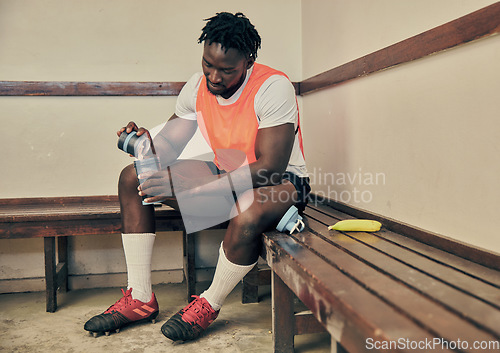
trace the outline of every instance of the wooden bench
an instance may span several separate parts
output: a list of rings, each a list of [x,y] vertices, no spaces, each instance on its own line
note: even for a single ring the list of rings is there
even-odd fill
[[[332,351],[364,352],[373,351],[400,352],[421,351],[498,352],[500,339],[500,256],[467,245],[334,202],[308,206],[305,212],[306,229],[302,232],[290,235],[274,231],[265,233],[263,254],[272,271],[273,335],[275,352],[293,352],[294,335],[325,330],[331,334]],[[357,217],[379,220],[384,226],[376,233],[329,231],[326,227],[343,219]],[[256,286],[264,276],[254,271],[247,280],[247,287]],[[297,298],[309,309],[309,313],[295,313],[294,304]]]
[[[79,197],[34,198],[6,199],[0,199],[0,239],[11,239],[44,237],[46,296],[46,312],[55,312],[57,308],[57,290],[68,291],[68,255],[67,236],[109,234],[120,233],[121,224],[119,203],[117,196],[87,196]],[[156,221],[157,231],[183,231],[184,237],[184,269],[187,285],[187,299],[195,294],[196,275],[195,270],[195,255],[194,236],[187,236],[183,224],[180,213],[172,208],[162,206],[156,208]]]
[[[414,345],[433,345],[433,351],[473,351],[472,345],[478,343],[492,351],[498,351],[500,338],[500,259],[498,255],[481,250],[337,203],[310,205],[305,211],[307,228],[301,233],[290,235],[273,231],[264,233],[263,255],[273,272],[253,270],[244,280],[243,303],[256,301],[258,285],[272,280],[274,348],[276,352],[292,352],[294,335],[327,330],[332,335],[332,347],[338,351],[361,352],[382,350],[389,351],[414,351]],[[120,214],[117,196],[85,197],[73,197],[0,200],[0,239],[44,237],[47,311],[54,312],[57,308],[57,289],[67,290],[67,236],[120,233]],[[327,226],[352,216],[379,220],[385,225],[381,231],[373,233],[327,231]],[[156,209],[157,231],[184,231],[180,213],[167,207]],[[184,234],[185,273],[189,298],[195,291],[194,238]],[[297,297],[311,312],[295,313],[294,306]]]

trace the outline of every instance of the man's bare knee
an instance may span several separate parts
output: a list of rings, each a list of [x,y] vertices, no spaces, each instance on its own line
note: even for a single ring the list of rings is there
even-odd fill
[[[259,207],[250,207],[236,217],[232,218],[230,221],[230,226],[238,236],[240,241],[252,242],[256,236],[260,235],[260,233],[267,227],[264,225],[265,221],[265,216],[262,211]]]
[[[119,191],[120,193],[125,192],[136,191],[139,184],[138,181],[134,166],[133,165],[129,165],[123,169],[120,175],[119,180]]]

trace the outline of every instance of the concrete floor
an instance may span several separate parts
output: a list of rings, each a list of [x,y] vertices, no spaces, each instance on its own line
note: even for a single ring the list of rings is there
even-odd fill
[[[218,318],[196,342],[174,343],[163,336],[160,330],[161,325],[172,315],[186,304],[184,283],[153,286],[160,306],[160,312],[156,324],[144,323],[122,329],[119,333],[95,338],[83,330],[84,323],[91,317],[102,312],[121,296],[120,289],[114,288],[70,291],[59,295],[59,308],[56,313],[45,313],[45,292],[6,294],[0,294],[0,352],[41,352],[54,353],[105,352],[109,353],[186,352],[216,352],[220,353],[247,352],[263,353],[272,351],[271,314],[271,301],[269,293],[265,288],[259,304],[241,304],[241,290],[238,286],[227,299]],[[295,339],[295,352],[330,352],[330,336],[325,334],[297,335]]]

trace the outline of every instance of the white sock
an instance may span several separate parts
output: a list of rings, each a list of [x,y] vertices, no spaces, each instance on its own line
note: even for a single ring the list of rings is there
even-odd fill
[[[203,297],[207,300],[214,310],[219,310],[227,296],[244,277],[255,265],[257,263],[249,265],[240,265],[232,263],[227,259],[221,242],[221,245],[219,251],[219,256],[214,277],[212,283],[208,289],[199,296]]]
[[[122,240],[127,267],[128,281],[128,289],[132,288],[132,297],[146,303],[150,301],[152,296],[151,273],[151,261],[155,237],[155,233],[130,233],[128,234],[122,234]]]

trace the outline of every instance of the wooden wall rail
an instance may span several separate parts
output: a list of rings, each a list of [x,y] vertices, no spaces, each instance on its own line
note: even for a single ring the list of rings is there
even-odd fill
[[[0,95],[7,96],[177,96],[186,82],[59,82],[37,81],[0,81]]]
[[[53,81],[0,81],[0,96],[177,96],[186,82],[75,82]],[[298,95],[299,93],[299,83],[292,82]]]
[[[331,87],[350,80],[383,70],[433,54],[482,38],[495,34],[500,33],[500,1],[491,5],[417,35],[327,71],[300,82],[300,95],[306,94],[327,87]]]
[[[383,70],[458,46],[481,38],[500,33],[500,1],[489,6],[412,37],[317,75],[300,82],[293,83],[298,94],[303,95],[320,89],[337,85],[350,80]],[[0,96],[174,96],[178,95],[185,82],[60,82],[38,81],[0,81]]]

